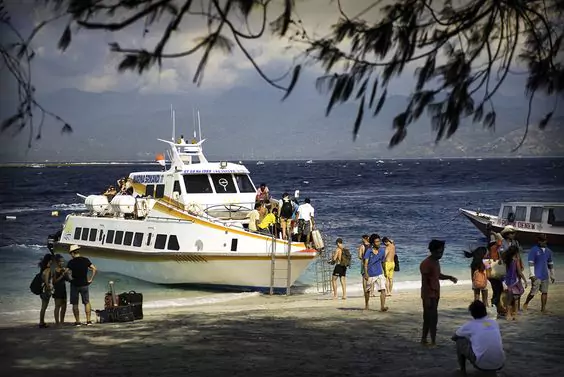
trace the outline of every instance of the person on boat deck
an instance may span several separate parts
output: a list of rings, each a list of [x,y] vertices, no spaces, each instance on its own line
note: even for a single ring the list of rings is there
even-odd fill
[[[261,183],[259,187],[256,192],[256,201],[265,203],[269,201],[270,199],[270,193],[268,188],[265,183]]]
[[[282,194],[282,199],[278,202],[280,226],[282,230],[282,239],[288,239],[291,235],[291,231],[290,227],[292,215],[294,211],[293,203],[288,193],[286,192]]]
[[[310,203],[310,199],[305,197],[304,203],[298,207],[298,223],[302,223],[299,225],[300,233],[300,241],[303,242],[305,237],[305,243],[307,247],[310,243],[311,234],[314,228],[314,216],[315,212],[314,207]]]
[[[524,270],[524,265],[521,256],[523,250],[519,242],[515,239],[516,231],[514,227],[508,224],[500,233],[503,239],[502,240],[500,251],[502,254],[508,250],[511,246],[515,246],[519,249],[516,255],[517,263],[517,267],[523,274]],[[521,310],[520,295],[516,300],[517,307],[518,312]]]
[[[258,228],[258,225],[260,221],[260,215],[259,211],[262,205],[262,204],[258,202],[254,204],[254,208],[249,214],[249,223],[248,228],[249,226],[249,231],[256,232],[257,232]]]
[[[108,202],[109,200],[110,202],[117,193],[117,191],[113,185],[110,185],[103,194],[105,196],[108,198]]]
[[[552,256],[552,252],[547,246],[547,238],[545,234],[539,234],[537,237],[537,245],[532,248],[531,249],[528,254],[528,259],[531,284],[531,288],[523,307],[524,310],[526,310],[530,302],[538,291],[541,290],[541,312],[545,312],[548,294],[549,281],[554,284],[555,282],[555,274]]]
[[[457,358],[462,374],[466,376],[466,360],[470,361],[471,364],[481,371],[496,371],[501,369],[504,365],[505,361],[505,357],[499,325],[495,320],[487,318],[487,310],[483,302],[476,300],[468,308],[473,319],[460,327],[453,336],[452,340],[456,342]]]
[[[274,229],[277,223],[278,208],[273,208],[271,212],[266,215],[262,220],[258,226],[259,230],[260,231],[264,233],[269,233],[276,234]]]
[[[179,140],[178,139],[178,144],[186,144],[186,142],[183,135],[182,134]]]

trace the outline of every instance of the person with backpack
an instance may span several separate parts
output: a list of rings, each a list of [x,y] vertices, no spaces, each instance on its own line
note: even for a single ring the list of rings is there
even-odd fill
[[[351,260],[351,255],[349,250],[343,247],[343,242],[342,238],[337,238],[336,243],[337,247],[331,259],[331,263],[336,264],[332,276],[332,283],[333,299],[337,299],[337,279],[339,279],[341,283],[342,291],[342,299],[345,300],[346,298],[346,269],[350,266]]]
[[[51,277],[51,268],[52,256],[50,253],[44,255],[39,265],[40,270],[41,286],[39,295],[41,299],[41,306],[40,313],[39,328],[47,328],[48,326],[45,322],[45,314],[52,294]]]
[[[470,266],[471,272],[472,284],[472,288],[474,295],[474,301],[479,301],[481,296],[482,301],[487,308],[489,306],[488,301],[488,280],[485,266],[483,262],[483,259],[487,252],[487,249],[484,247],[480,247],[472,253],[474,256]]]
[[[289,195],[286,191],[279,202],[278,208],[280,208],[279,215],[279,219],[280,225],[282,232],[282,239],[287,240],[291,235],[291,228],[290,230],[291,221],[294,210],[294,205]]]

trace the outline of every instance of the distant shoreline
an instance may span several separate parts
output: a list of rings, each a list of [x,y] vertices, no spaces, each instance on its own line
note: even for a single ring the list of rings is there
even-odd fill
[[[383,157],[375,157],[367,159],[312,159],[313,162],[365,162],[382,160],[383,161],[401,161],[424,160],[489,160],[512,159],[518,159],[522,160],[531,159],[564,159],[564,156],[494,156],[490,157],[403,157],[399,158]],[[0,163],[0,168],[11,167],[27,167],[36,168],[47,167],[70,166],[123,165],[158,165],[155,161],[141,160],[139,161],[110,161],[88,162],[41,162],[37,161],[33,162],[14,162]],[[255,163],[259,161],[266,162],[306,162],[305,158],[301,159],[276,159],[240,160],[244,163]],[[217,159],[212,162],[224,161],[222,159]],[[236,159],[229,159],[228,161],[239,161]]]

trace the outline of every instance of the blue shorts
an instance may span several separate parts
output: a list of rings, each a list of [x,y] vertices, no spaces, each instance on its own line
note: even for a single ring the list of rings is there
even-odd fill
[[[73,305],[78,305],[78,300],[79,294],[80,294],[82,301],[83,304],[85,305],[89,303],[89,286],[84,286],[78,287],[71,284],[70,295],[70,304]]]

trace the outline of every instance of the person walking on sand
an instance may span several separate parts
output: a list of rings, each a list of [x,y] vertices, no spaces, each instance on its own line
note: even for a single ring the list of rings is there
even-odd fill
[[[506,308],[507,312],[506,317],[507,320],[516,320],[517,310],[518,312],[517,304],[518,300],[524,292],[524,290],[527,286],[526,280],[519,266],[519,260],[518,253],[520,252],[518,246],[511,246],[504,252],[503,257],[504,263],[506,267],[506,274],[504,279],[504,283],[507,288],[506,293]]]
[[[487,311],[485,305],[481,301],[475,300],[468,308],[473,319],[460,327],[453,336],[452,340],[456,342],[457,358],[462,374],[466,376],[466,359],[475,367],[481,371],[489,371],[494,372],[499,370],[504,366],[505,358],[500,330],[498,323],[494,320],[487,318]]]
[[[364,257],[364,268],[365,272],[364,277],[366,281],[366,286],[364,295],[365,299],[365,310],[369,310],[369,302],[371,293],[375,290],[380,292],[380,310],[385,313],[389,308],[385,306],[386,296],[386,280],[384,274],[382,265],[385,258],[385,246],[381,245],[381,240],[379,234],[372,234],[369,239],[370,245],[371,246],[366,249]]]
[[[362,281],[363,291],[364,293],[366,290],[366,281],[364,278],[365,271],[364,268],[364,255],[366,251],[367,248],[370,247],[369,238],[369,236],[365,234],[361,236],[362,243],[361,244],[358,249],[358,254],[357,254],[360,264],[360,272]]]
[[[420,265],[421,281],[421,296],[423,308],[423,324],[421,344],[428,345],[427,337],[430,332],[431,344],[433,347],[436,343],[436,337],[438,318],[438,305],[440,297],[440,280],[449,280],[456,284],[458,279],[452,276],[442,274],[439,261],[443,256],[445,245],[445,241],[432,239],[428,246],[430,253],[428,257],[424,259]]]
[[[72,276],[70,294],[70,301],[75,319],[75,326],[81,326],[78,302],[79,293],[85,308],[86,320],[86,325],[88,326],[92,325],[91,316],[91,306],[89,298],[89,286],[92,282],[96,274],[96,268],[88,258],[79,255],[80,246],[71,244],[69,252],[72,258],[67,265],[68,269],[71,270]],[[88,277],[88,270],[92,273],[90,277]]]
[[[385,250],[384,272],[386,279],[386,288],[388,297],[392,296],[393,282],[393,277],[395,269],[395,260],[396,252],[395,245],[393,241],[387,237],[383,237],[382,241],[385,246]]]
[[[519,268],[523,274],[524,272],[524,265],[521,256],[523,249],[520,244],[515,238],[516,234],[516,230],[513,226],[509,225],[504,227],[504,228],[500,233],[501,239],[502,237],[500,251],[502,255],[512,246],[516,246],[519,250],[516,256],[518,270]],[[521,309],[520,296],[517,300],[517,310],[520,311]]]
[[[539,234],[537,237],[537,245],[532,248],[531,249],[528,254],[528,259],[531,284],[531,288],[523,307],[526,311],[530,302],[538,291],[541,290],[541,312],[545,313],[548,294],[549,280],[553,283],[555,282],[554,268],[552,256],[552,252],[547,246],[547,238],[545,234]]]
[[[337,246],[330,261],[335,264],[335,267],[332,276],[332,281],[333,299],[337,299],[337,279],[339,279],[341,283],[342,291],[342,299],[345,300],[346,298],[346,277],[347,263],[351,261],[346,261],[345,251],[343,245],[343,241],[341,238],[337,238],[336,243]]]

